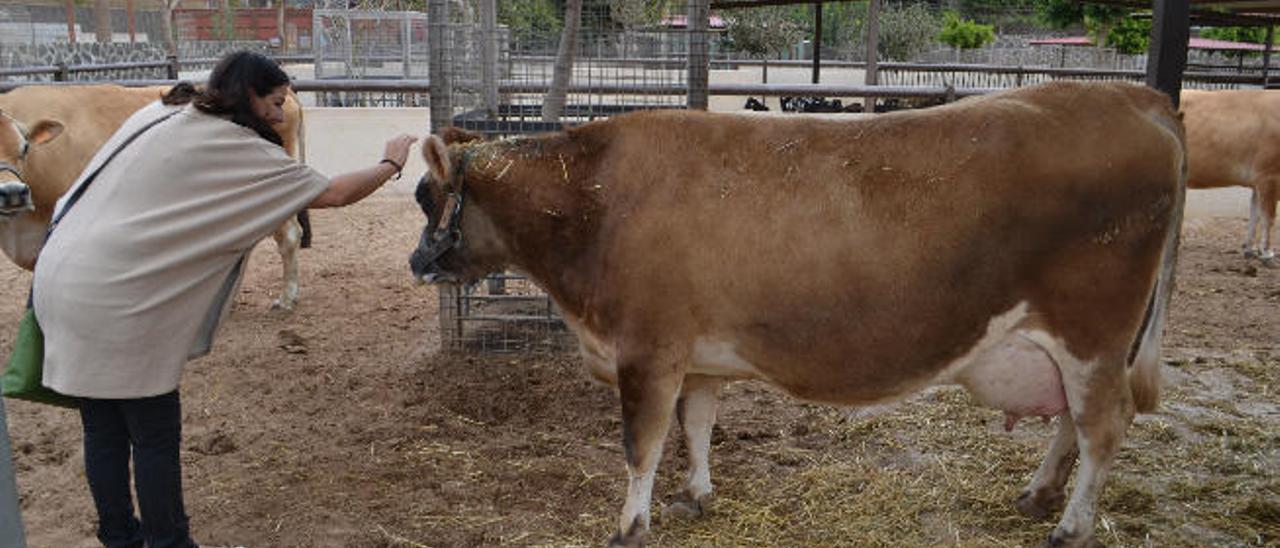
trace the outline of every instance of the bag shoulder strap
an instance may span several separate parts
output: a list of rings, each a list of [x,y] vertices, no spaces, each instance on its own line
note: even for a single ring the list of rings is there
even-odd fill
[[[181,112],[180,108],[149,122],[129,136],[109,154],[107,158],[85,177],[83,182],[73,190],[62,209],[51,222],[46,234],[46,241],[53,230],[72,207],[82,196],[85,191],[103,169],[125,148],[143,133],[162,122]]]

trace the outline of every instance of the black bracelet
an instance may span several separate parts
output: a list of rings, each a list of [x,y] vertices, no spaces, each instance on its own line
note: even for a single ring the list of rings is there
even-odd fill
[[[392,165],[396,170],[395,180],[400,180],[403,169],[403,166],[391,159],[387,158],[382,158],[379,163],[388,163]]]

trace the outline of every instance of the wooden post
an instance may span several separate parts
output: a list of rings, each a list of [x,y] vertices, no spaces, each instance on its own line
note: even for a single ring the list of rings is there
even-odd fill
[[[428,0],[428,39],[429,61],[430,103],[430,128],[433,133],[452,125],[452,113],[450,71],[448,70],[450,57],[447,48],[449,44],[446,34],[448,30],[448,0]]]
[[[1266,29],[1266,34],[1262,65],[1262,79],[1263,89],[1269,88],[1269,68],[1271,56],[1273,48],[1274,27],[1268,25]]]
[[[1189,35],[1189,0],[1154,0],[1153,13],[1153,24],[1146,73],[1146,84],[1169,95],[1175,107],[1179,104],[1182,79],[1186,64]]]
[[[496,14],[497,10],[496,0],[480,0],[480,13],[481,25],[480,34],[482,63],[481,72],[484,107],[490,120],[497,120],[499,111],[498,75],[498,55],[499,39]]]
[[[284,53],[289,50],[288,39],[286,31],[286,14],[287,4],[286,0],[275,0],[277,5],[276,20],[276,27],[277,35],[280,41],[280,52]]]
[[[3,398],[0,398],[0,546],[19,548],[26,547],[20,510],[15,476],[12,460],[11,446],[8,434],[7,421]]]
[[[821,55],[822,29],[822,2],[816,2],[813,4],[814,24],[814,31],[812,53],[812,75],[811,79],[812,83],[816,84],[820,83]]]
[[[126,0],[125,4],[126,8],[127,28],[130,43],[136,43],[136,19],[134,7],[134,0]]]
[[[73,0],[65,0],[65,8],[67,24],[68,38],[70,43],[74,45],[77,41],[76,30],[76,18],[74,2]]]
[[[687,108],[693,110],[707,110],[709,103],[709,49],[708,40],[709,0],[690,0],[688,5],[686,30],[688,34],[687,81],[688,85],[687,98]]]
[[[313,56],[313,67],[315,78],[322,81],[324,74],[325,50],[323,25],[321,17],[316,16],[313,11],[312,20],[311,45]],[[317,105],[322,107],[329,106],[329,94],[322,92],[315,93]]]
[[[177,80],[179,77],[180,67],[177,55],[166,55],[167,67],[167,77],[171,80]]]
[[[867,15],[866,58],[866,64],[864,81],[866,85],[871,86],[878,85],[878,64],[879,16],[881,9],[881,0],[869,0]],[[867,97],[864,102],[864,112],[875,113],[876,97]]]
[[[411,61],[412,55],[410,42],[412,35],[411,29],[412,27],[412,20],[409,16],[409,12],[404,12],[402,19],[402,74],[405,79],[411,78]]]

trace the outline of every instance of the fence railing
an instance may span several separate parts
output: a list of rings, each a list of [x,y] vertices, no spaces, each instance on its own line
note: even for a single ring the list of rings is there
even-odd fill
[[[879,63],[880,81],[893,85],[953,85],[957,87],[1003,87],[1027,85],[1056,79],[1123,80],[1142,81],[1145,77],[1145,72],[1134,70],[1096,69],[967,64]],[[195,58],[181,59],[170,57],[164,60],[86,65],[69,65],[65,64],[7,68],[0,68],[0,78],[51,75],[54,81],[73,81],[76,74],[136,69],[166,69],[168,79],[176,79],[183,68],[216,64],[218,58]],[[1193,85],[1225,87],[1230,86],[1264,86],[1270,83],[1270,77],[1262,74],[1260,68],[1234,74],[1223,72],[1227,67],[1199,67],[1184,74],[1184,81]],[[683,60],[675,58],[634,58],[630,59],[581,59],[583,63],[610,65],[632,65],[675,70],[683,68]],[[727,69],[748,66],[794,67],[811,67],[812,60],[739,60],[717,59],[710,62],[713,69]],[[865,69],[864,62],[824,60],[821,66],[836,69]],[[281,64],[313,62],[315,58],[308,54],[275,56]],[[552,58],[544,56],[518,56],[511,58],[513,62],[549,62]]]

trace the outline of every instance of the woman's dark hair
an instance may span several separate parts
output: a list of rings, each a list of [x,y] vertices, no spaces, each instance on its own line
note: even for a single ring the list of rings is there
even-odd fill
[[[253,130],[268,141],[283,146],[283,140],[272,127],[253,112],[250,93],[262,98],[280,86],[290,84],[290,78],[274,61],[264,55],[249,51],[239,51],[224,56],[214,68],[205,87],[199,90],[187,82],[180,83],[163,96],[162,103],[169,105],[192,103],[201,111],[214,115],[229,116],[231,121]]]

